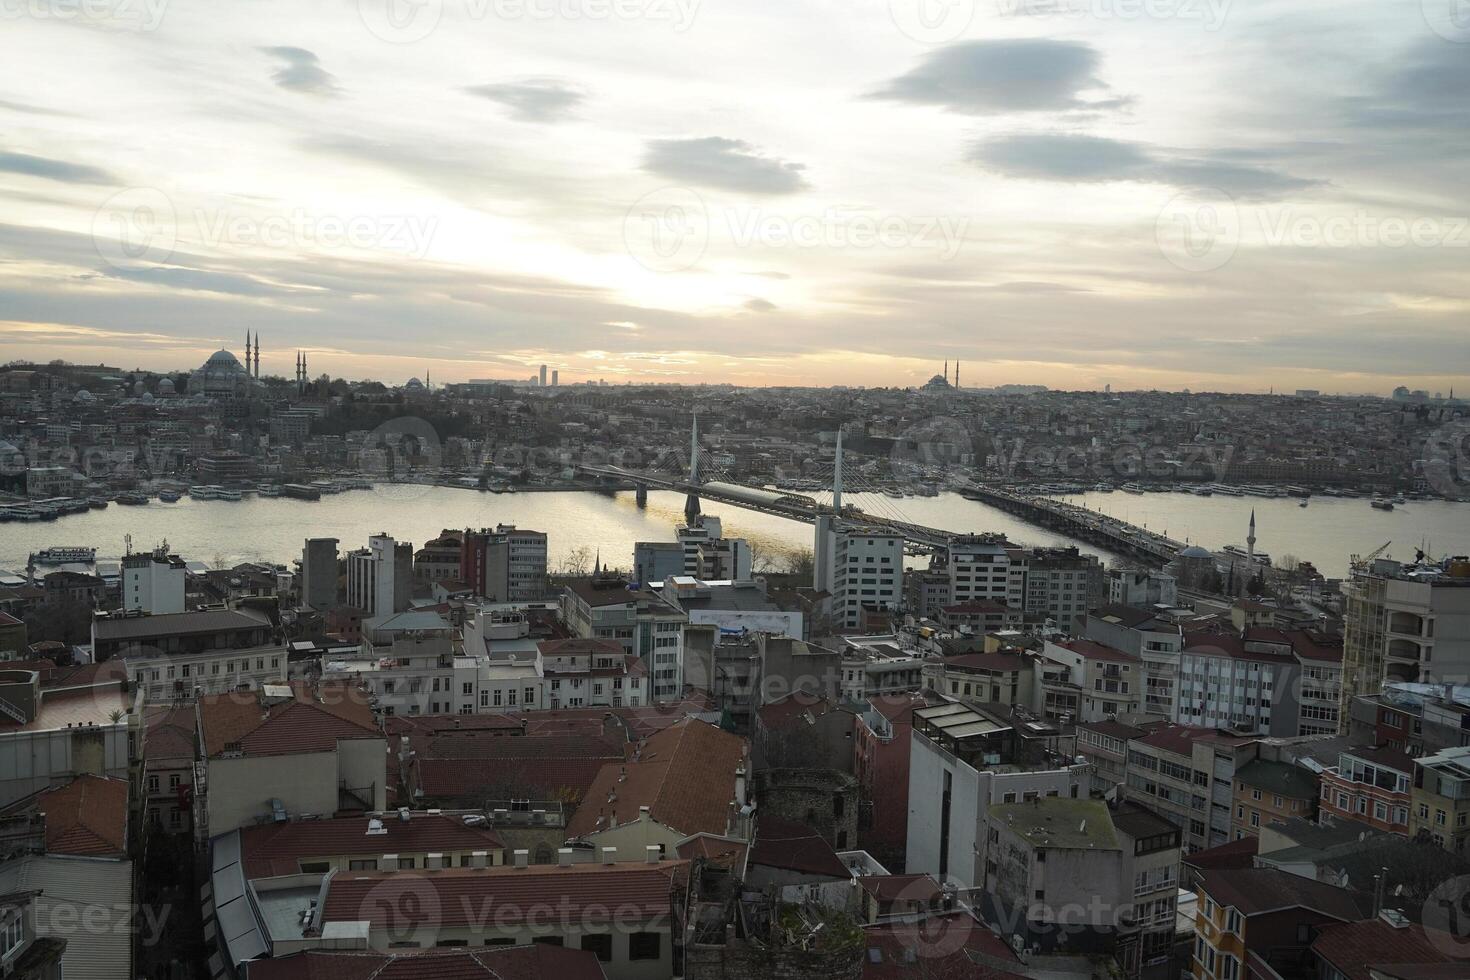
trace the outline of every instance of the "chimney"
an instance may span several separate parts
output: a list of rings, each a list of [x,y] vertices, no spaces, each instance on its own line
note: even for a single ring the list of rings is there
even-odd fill
[[[529,863],[529,851],[526,849],[514,849],[514,867],[518,869],[524,869],[528,867]]]
[[[640,819],[646,818],[650,816],[651,809],[649,805],[640,805],[639,810]]]
[[[563,867],[567,867],[572,865],[574,852],[573,848],[564,848],[558,848],[558,866]]]
[[[602,863],[606,865],[611,865],[616,863],[617,853],[617,848],[614,846],[603,846],[601,850]]]
[[[657,845],[645,845],[645,862],[648,864],[657,864],[660,860],[660,847]]]

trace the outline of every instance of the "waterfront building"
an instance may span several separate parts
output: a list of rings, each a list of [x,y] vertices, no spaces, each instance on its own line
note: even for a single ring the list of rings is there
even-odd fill
[[[339,576],[338,561],[338,538],[307,538],[304,544],[301,565],[301,581],[300,596],[302,605],[320,612],[328,610],[337,604]]]
[[[409,543],[399,543],[386,533],[370,536],[368,547],[347,554],[347,605],[363,610],[366,619],[385,618],[407,609],[411,598],[413,549]]]
[[[493,529],[485,528],[464,532],[460,552],[459,579],[490,602],[520,602],[547,598],[547,535],[543,532],[517,528],[513,525],[500,524]]]
[[[123,610],[138,611],[152,615],[159,614],[182,613],[185,608],[185,585],[187,572],[183,561],[177,556],[169,555],[161,548],[153,552],[133,554],[124,557],[122,564],[121,600]]]

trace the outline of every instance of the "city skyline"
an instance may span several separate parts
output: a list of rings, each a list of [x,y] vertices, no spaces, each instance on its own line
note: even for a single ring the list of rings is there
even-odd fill
[[[566,384],[591,379],[787,385],[919,385],[946,359],[965,361],[969,385],[1041,384],[1064,389],[1316,390],[1386,394],[1399,383],[1432,391],[1464,386],[1467,225],[1458,165],[1466,149],[1466,32],[1435,4],[1159,3],[1142,12],[1106,4],[953,4],[932,24],[901,0],[843,12],[841,50],[817,43],[833,26],[830,12],[775,4],[648,3],[597,19],[542,5],[424,3],[435,22],[386,20],[374,2],[293,12],[290,21],[215,5],[115,4],[63,18],[42,5],[6,22],[16,44],[2,69],[0,187],[8,213],[0,235],[0,343],[13,358],[146,363],[181,371],[246,329],[266,336],[263,371],[284,375],[286,351],[307,346],[347,377],[520,377],[554,363]]]

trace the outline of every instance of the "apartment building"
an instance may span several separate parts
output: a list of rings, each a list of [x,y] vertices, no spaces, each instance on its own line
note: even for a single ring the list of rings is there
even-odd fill
[[[1302,668],[1296,657],[1276,643],[1254,642],[1246,635],[1231,633],[1191,633],[1181,654],[1176,722],[1213,727],[1234,727],[1278,736],[1296,736],[1300,728],[1300,702],[1296,691]]]
[[[1153,611],[1118,605],[1106,605],[1090,611],[1084,619],[1080,635],[1139,658],[1143,667],[1141,713],[1151,719],[1176,720],[1178,707],[1179,661],[1184,644],[1184,635],[1180,625]]]
[[[752,576],[752,554],[748,542],[743,539],[728,539],[723,537],[721,519],[712,515],[697,514],[693,516],[689,524],[679,526],[676,530],[677,542],[683,554],[682,575],[709,580],[746,581]]]
[[[814,589],[830,593],[831,619],[835,630],[858,630],[863,626],[863,607],[888,610],[898,608],[903,600],[903,537],[885,528],[865,526],[823,515],[817,521],[814,567]]]
[[[1392,833],[1408,835],[1410,826],[1409,816],[1412,800],[1410,791],[1415,771],[1415,760],[1401,751],[1385,747],[1357,746],[1340,752],[1337,766],[1322,771],[1320,780],[1319,816],[1322,822],[1349,821]]]
[[[185,597],[186,567],[182,559],[159,551],[127,555],[122,559],[121,601],[123,610],[144,612],[151,615],[181,613],[185,611]]]
[[[1233,781],[1231,837],[1236,840],[1246,836],[1259,836],[1260,828],[1298,817],[1313,819],[1320,786],[1315,774],[1304,768],[1287,762],[1257,758],[1245,763],[1236,770]]]
[[[547,594],[547,535],[543,532],[517,528],[513,525],[498,524],[494,529],[484,528],[463,533],[460,555],[459,579],[490,602],[517,602],[543,599]]]
[[[1439,846],[1457,854],[1466,854],[1470,833],[1470,747],[1443,749],[1432,755],[1416,760],[1411,798],[1409,834],[1412,839],[1424,833]]]
[[[644,589],[632,589],[622,578],[605,576],[576,581],[565,587],[561,599],[561,618],[573,635],[584,638],[612,640],[622,646],[625,652],[643,661],[651,678],[653,699],[677,698],[684,689],[684,632],[688,620],[681,607],[658,594]]]
[[[1346,717],[1354,696],[1375,694],[1383,681],[1455,684],[1470,676],[1470,559],[1456,558],[1437,564],[1407,564],[1383,558],[1355,564],[1343,589],[1345,597],[1343,671],[1341,694],[1341,716]]]
[[[953,699],[965,699],[999,704],[1031,706],[1035,703],[1036,661],[1034,657],[1017,651],[999,651],[994,653],[977,653],[927,659],[922,667],[925,687]]]
[[[1217,846],[1231,839],[1234,771],[1255,755],[1251,738],[1231,735],[1215,729],[1169,724],[1129,741],[1124,795],[1158,811],[1181,829],[1185,854]]]
[[[300,596],[302,604],[320,612],[330,609],[337,604],[339,578],[338,559],[338,538],[307,538],[304,543],[301,564],[301,577]]]
[[[939,883],[966,889],[986,887],[984,855],[987,812],[996,804],[1026,803],[1051,796],[1079,800],[1086,796],[1090,778],[1087,766],[1074,762],[1072,741],[1023,739],[1015,725],[958,702],[950,702],[912,710],[906,872],[931,874]]]
[[[1092,792],[1101,794],[1112,790],[1126,781],[1128,743],[1147,734],[1147,730],[1109,719],[1098,721],[1077,723],[1077,751],[1092,767]]]
[[[1053,676],[1051,684],[1064,683],[1077,687],[1076,720],[1087,722],[1140,714],[1144,681],[1142,662],[1139,657],[1092,640],[1074,639],[1058,641],[1045,640],[1041,654],[1047,664],[1062,667],[1066,676]]]
[[[413,551],[411,544],[397,542],[390,536],[385,533],[369,537],[368,548],[350,552],[347,557],[347,604],[364,611],[366,620],[383,619],[408,609],[412,593]]]
[[[1311,961],[1308,953],[1318,926],[1359,921],[1364,913],[1350,893],[1342,888],[1275,869],[1249,868],[1229,870],[1204,870],[1199,873],[1191,974],[1194,980],[1241,980],[1263,974],[1251,966],[1251,957],[1258,956],[1268,969],[1291,972],[1298,964]]]
[[[119,612],[94,617],[92,624],[93,655],[98,662],[116,657],[155,656],[176,657],[247,649],[252,650],[270,645],[274,632],[272,624],[263,614],[241,609],[208,609],[159,615]]]

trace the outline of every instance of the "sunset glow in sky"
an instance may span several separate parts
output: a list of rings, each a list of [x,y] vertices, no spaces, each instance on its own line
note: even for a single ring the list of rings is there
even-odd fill
[[[193,369],[221,345],[242,353],[246,330],[263,334],[262,373],[291,374],[296,349],[311,350],[311,371],[384,380],[530,377],[543,362],[573,380],[915,385],[960,359],[967,384],[1256,391],[1306,387],[1345,392],[1470,389],[1470,13],[1449,0],[602,0],[0,0],[0,361],[62,359],[156,369]]]

